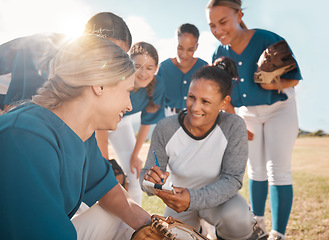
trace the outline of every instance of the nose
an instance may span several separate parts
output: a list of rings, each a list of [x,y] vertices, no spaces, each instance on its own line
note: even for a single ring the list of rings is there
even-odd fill
[[[195,100],[197,101],[194,101],[191,107],[192,112],[196,112],[200,109],[200,105],[199,101]]]
[[[128,112],[132,111],[133,107],[132,106],[130,96],[129,98],[129,102],[128,103],[127,110]]]
[[[142,67],[140,67],[138,71],[139,75],[144,76],[145,72],[145,69]]]
[[[213,33],[216,37],[219,37],[220,36],[222,32],[222,28],[219,26],[217,26],[212,29]]]

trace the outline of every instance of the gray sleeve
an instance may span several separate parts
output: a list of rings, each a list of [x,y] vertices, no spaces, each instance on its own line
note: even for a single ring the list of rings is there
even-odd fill
[[[146,162],[140,173],[139,179],[142,190],[146,192],[148,195],[152,195],[146,191],[142,186],[142,182],[146,171],[156,165],[153,150],[155,151],[160,167],[161,171],[165,173],[168,163],[168,157],[166,151],[166,146],[168,142],[172,136],[177,130],[180,126],[178,122],[177,115],[165,118],[159,121],[154,130],[152,134],[150,147],[149,150]]]
[[[221,114],[221,121],[219,125],[227,139],[228,143],[223,157],[220,178],[215,182],[200,189],[189,189],[191,199],[190,203],[189,210],[198,210],[217,206],[225,202],[237,194],[242,185],[243,178],[248,157],[248,147],[247,130],[244,121],[239,116],[225,113]]]

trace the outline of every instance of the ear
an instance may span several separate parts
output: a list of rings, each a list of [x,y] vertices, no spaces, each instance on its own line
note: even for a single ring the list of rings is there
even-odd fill
[[[195,47],[195,51],[198,49],[199,43],[197,43]]]
[[[159,70],[159,63],[156,67],[156,71],[155,71],[154,75],[157,75]]]
[[[231,100],[231,98],[228,94],[227,97],[226,95],[220,104],[220,109],[225,111],[227,108]]]
[[[238,19],[238,23],[240,24],[242,20],[243,15],[244,15],[241,9],[239,9],[237,13]]]
[[[92,86],[92,89],[94,93],[98,96],[102,95],[103,91],[103,86]]]

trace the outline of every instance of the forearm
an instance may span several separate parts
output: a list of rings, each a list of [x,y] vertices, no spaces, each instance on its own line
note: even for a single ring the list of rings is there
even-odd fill
[[[190,203],[189,210],[199,210],[214,207],[224,203],[231,198],[237,194],[239,190],[242,186],[242,184],[239,180],[232,176],[228,175],[222,174],[220,179],[212,184],[204,187],[200,189],[188,189],[190,196]]]
[[[139,129],[139,131],[136,138],[136,142],[132,155],[137,157],[143,144],[145,141],[149,131],[151,125],[141,125]]]
[[[299,82],[299,80],[289,79],[287,79],[281,78],[280,82],[282,90],[283,89],[293,87],[295,87]],[[265,84],[261,84],[261,86],[263,89],[270,90],[278,90],[280,86],[275,82],[273,83]]]
[[[97,144],[101,152],[103,157],[108,160],[109,159],[108,146],[108,131],[106,130],[97,130],[96,132],[96,136]]]
[[[128,193],[122,188],[120,184],[118,184],[107,193],[99,200],[99,204],[106,210],[114,214],[134,229],[136,230],[142,226],[151,222],[150,215],[129,197]]]

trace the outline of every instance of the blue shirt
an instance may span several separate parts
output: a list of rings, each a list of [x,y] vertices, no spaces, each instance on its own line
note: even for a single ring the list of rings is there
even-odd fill
[[[11,73],[11,81],[6,95],[0,97],[0,106],[13,104],[18,101],[29,99],[36,94],[37,89],[40,88],[47,79],[47,71],[45,67],[47,60],[49,60],[55,52],[59,46],[65,39],[65,35],[54,33],[42,33],[16,39],[0,45],[0,75]]]
[[[164,99],[165,91],[164,86],[161,80],[158,76],[157,78],[155,87],[153,91],[152,98],[154,104],[159,105],[160,108],[154,113],[147,112],[147,104],[148,106],[150,100],[146,90],[146,88],[141,88],[137,90],[139,91],[133,91],[131,92],[130,97],[133,109],[130,112],[126,112],[125,115],[130,115],[141,111],[141,124],[146,125],[156,124],[159,120],[165,117],[164,110]]]
[[[1,215],[0,222],[0,239],[57,239],[76,239],[76,231],[70,220],[79,207],[82,201],[91,206],[118,183],[108,161],[103,158],[98,148],[94,134],[84,142],[59,118],[50,111],[35,104],[27,104],[0,116],[0,150],[1,154],[0,163],[0,211]]]
[[[239,75],[239,81],[233,81],[233,87],[231,97],[231,102],[234,107],[262,105],[270,105],[278,101],[285,101],[288,96],[284,93],[278,93],[278,90],[265,90],[258,84],[254,82],[254,74],[257,69],[257,63],[262,52],[269,46],[279,41],[283,40],[283,38],[272,32],[266,30],[256,29],[255,32],[246,48],[240,55],[235,53],[228,45],[220,45],[214,53],[212,60],[214,62],[218,58],[222,56],[228,57],[235,61]],[[297,62],[296,61],[297,68],[283,75],[282,78],[290,79],[301,80],[302,78]]]
[[[159,69],[158,74],[162,79],[164,83],[165,87],[165,106],[169,106],[171,108],[182,109],[186,109],[186,100],[189,87],[192,77],[197,70],[202,67],[209,64],[207,62],[199,58],[197,60],[193,67],[185,74],[176,66],[175,66],[170,58],[162,62]]]

